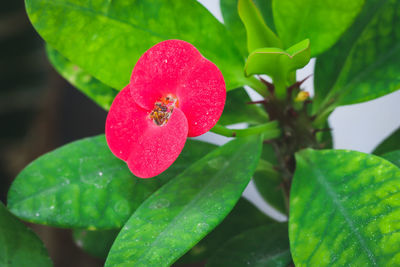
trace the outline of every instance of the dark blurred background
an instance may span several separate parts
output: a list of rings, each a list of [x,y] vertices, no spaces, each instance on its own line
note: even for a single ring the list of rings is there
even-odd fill
[[[44,49],[44,43],[31,25],[26,14],[23,0],[2,0],[0,6],[0,135],[0,198],[2,202],[6,203],[7,192],[14,178],[27,164],[37,157],[66,143],[85,137],[103,133],[106,116],[106,112],[66,82],[51,66],[47,59]],[[65,230],[35,225],[30,225],[44,242],[55,265],[56,266],[102,266],[104,262],[91,257],[84,253],[74,244],[69,230]]]

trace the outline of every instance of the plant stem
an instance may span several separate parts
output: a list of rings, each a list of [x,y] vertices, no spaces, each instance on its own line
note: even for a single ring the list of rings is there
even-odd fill
[[[293,71],[289,73],[289,78],[288,76],[289,84],[294,84],[296,81],[296,71]],[[306,80],[308,78],[307,76]]]
[[[321,110],[321,111],[314,120],[313,125],[317,127],[321,127],[327,120],[329,116],[336,107],[335,105],[331,105]]]
[[[277,121],[274,121],[263,124],[262,124],[244,129],[229,129],[221,125],[217,124],[210,131],[224,136],[231,137],[243,137],[252,135],[263,134],[265,140],[267,139],[271,139],[279,137],[281,133],[279,126]]]
[[[276,171],[273,165],[269,162],[263,159],[260,159],[258,165],[256,169],[256,173],[257,171],[261,171],[269,173],[276,175],[278,174],[278,171]]]
[[[256,78],[254,77],[249,77],[248,79],[248,83],[247,85],[249,86],[258,93],[265,98],[268,94],[266,85]]]
[[[275,93],[277,98],[280,99],[284,99],[286,96],[286,82],[284,78],[279,76],[275,76],[273,80],[273,81],[275,88]]]
[[[338,103],[337,105],[339,95],[336,93],[334,93],[330,92],[321,103],[318,108],[317,113],[318,114],[315,119],[313,125],[320,127],[324,124],[329,116],[332,112],[338,105]]]

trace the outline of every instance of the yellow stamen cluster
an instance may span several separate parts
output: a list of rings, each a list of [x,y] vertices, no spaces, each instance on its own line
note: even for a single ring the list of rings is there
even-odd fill
[[[150,114],[149,113],[149,117],[156,125],[161,126],[165,125],[168,121],[171,116],[173,109],[177,106],[178,102],[176,98],[171,96],[166,96],[168,97],[163,97],[158,101],[155,103],[154,108]]]
[[[297,95],[295,99],[293,100],[296,102],[302,102],[308,99],[309,97],[309,93],[305,91],[300,91]]]

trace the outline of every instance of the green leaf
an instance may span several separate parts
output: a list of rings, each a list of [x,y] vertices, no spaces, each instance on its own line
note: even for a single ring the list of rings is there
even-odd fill
[[[333,144],[332,129],[330,126],[328,121],[326,121],[323,128],[322,128],[323,130],[319,132],[317,132],[316,137],[322,148],[328,149],[333,148]]]
[[[241,51],[243,57],[247,57],[248,52],[247,48],[246,37],[246,30],[239,16],[238,11],[238,0],[220,0],[220,4],[221,12],[223,17],[224,23],[233,38],[236,45]],[[273,23],[272,9],[272,5],[271,0],[255,0],[254,3],[260,12],[265,22],[270,29],[275,30],[275,27]]]
[[[281,41],[270,28],[266,25],[260,12],[253,2],[250,0],[238,0],[238,11],[240,18],[245,26],[247,38],[247,42],[248,52],[251,53],[255,50],[259,48],[269,47],[273,47],[282,48],[282,44]]]
[[[287,267],[291,262],[291,257],[289,247],[288,228],[287,223],[273,223],[246,231],[234,237],[217,250],[209,260],[206,265],[208,267],[236,267],[247,266],[264,267],[268,266],[272,267]]]
[[[288,79],[290,72],[303,67],[309,62],[310,58],[310,41],[306,39],[287,49],[286,51],[279,48],[274,48],[270,47],[257,49],[250,54],[246,63],[245,68],[245,74],[248,76],[255,74],[266,74],[272,77],[279,77],[283,74],[285,79]]]
[[[353,24],[336,44],[325,53],[319,56],[317,62],[316,62],[314,83],[316,88],[313,100],[314,102],[314,107],[318,107],[327,95],[334,85],[351,51],[351,48],[358,39],[363,31],[374,16],[387,1],[388,0],[368,0],[364,5],[360,13],[355,20]]]
[[[188,140],[179,158],[167,171],[152,179],[141,179],[133,176],[124,162],[115,157],[108,148],[104,135],[83,139],[64,146],[40,157],[27,166],[17,177],[10,188],[8,196],[8,206],[10,211],[22,219],[31,222],[60,227],[91,229],[89,230],[120,228],[143,201],[163,184],[179,174],[190,164],[194,162],[216,147],[206,143]]]
[[[113,100],[117,94],[118,91],[104,84],[92,76],[75,64],[69,61],[58,52],[54,49],[47,45],[46,49],[48,57],[51,63],[58,72],[69,82],[105,110],[109,110]]]
[[[262,142],[260,136],[253,136],[249,138],[237,138],[212,152],[191,166],[152,195],[138,208],[122,229],[110,251],[107,261],[105,266],[169,266],[192,247],[221,222],[233,208],[249,181],[257,165],[260,155]]]
[[[254,183],[258,191],[265,201],[270,205],[282,213],[286,214],[287,212],[282,184],[282,178],[279,173],[273,167],[278,165],[274,149],[271,144],[263,144],[263,149],[261,159],[258,166],[253,178]]]
[[[313,57],[323,52],[332,46],[352,23],[364,4],[364,0],[356,0],[352,1],[342,0],[275,0],[272,4],[275,25],[279,36],[282,40],[284,47],[288,47],[304,39],[309,38],[311,43],[311,56]]]
[[[399,127],[392,133],[375,148],[373,152],[374,154],[381,155],[391,151],[400,149],[400,127]]]
[[[317,108],[325,108],[330,104],[334,103],[334,106],[352,104],[370,100],[392,92],[400,88],[400,82],[398,78],[398,73],[400,73],[400,44],[399,46],[400,36],[399,32],[400,24],[400,4],[397,0],[382,1],[368,1],[360,16],[356,21],[354,25],[333,48],[317,60],[315,79],[316,95]]]
[[[235,43],[244,58],[246,58],[248,53],[247,50],[246,35],[246,31],[244,26],[238,14],[238,0],[220,0],[220,6],[223,19],[225,27],[227,28]]]
[[[0,266],[13,266],[17,267],[26,266],[42,266],[40,267],[52,266],[52,263],[43,244],[39,238],[28,228],[8,211],[4,205],[0,202]]]
[[[245,199],[241,198],[233,209],[220,225],[219,225],[210,233],[180,259],[177,264],[181,263],[196,262],[209,258],[216,250],[233,236],[249,229],[267,224],[272,222],[272,220],[255,207],[255,206]]]
[[[202,54],[217,65],[224,75],[228,89],[233,89],[245,84],[246,80],[243,75],[243,60],[231,37],[223,25],[197,1],[133,0],[110,1],[42,0],[26,0],[26,7],[30,20],[43,39],[68,59],[76,64],[105,84],[119,90],[128,84],[133,67],[140,56],[153,45],[167,39],[181,39],[189,42],[199,49]]]
[[[73,232],[73,237],[76,244],[83,250],[89,254],[95,257],[105,260],[112,245],[120,230],[111,230],[95,231],[75,229]]]
[[[399,206],[400,188],[400,169],[389,162],[379,157],[354,151],[340,150],[323,150],[317,151],[309,149],[299,152],[296,156],[296,169],[292,185],[290,197],[290,208],[289,233],[292,256],[296,266],[398,266],[400,262],[399,252],[400,242]]]
[[[260,12],[266,24],[270,29],[276,33],[275,24],[274,24],[272,8],[272,0],[252,0]]]
[[[251,101],[251,100],[246,92],[243,88],[241,88],[228,92],[224,109],[223,113],[218,122],[218,124],[225,125],[229,125],[244,122],[251,124],[261,123],[265,123],[269,120],[266,111],[259,106],[254,104],[246,104]]]
[[[400,150],[397,150],[393,151],[383,154],[381,157],[389,161],[394,164],[400,168]]]
[[[284,193],[281,186],[282,180],[278,172],[265,170],[259,170],[261,171],[256,171],[253,177],[253,180],[258,191],[265,201],[273,207],[279,211],[285,214],[286,212],[286,208],[284,198]]]

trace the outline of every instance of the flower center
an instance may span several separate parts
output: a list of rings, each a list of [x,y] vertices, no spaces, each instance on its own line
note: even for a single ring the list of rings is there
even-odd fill
[[[171,95],[167,95],[166,97],[162,97],[159,101],[155,102],[154,107],[152,111],[149,115],[149,117],[157,126],[161,126],[165,125],[168,121],[172,113],[174,108],[179,106],[179,102],[177,98],[176,97]]]

